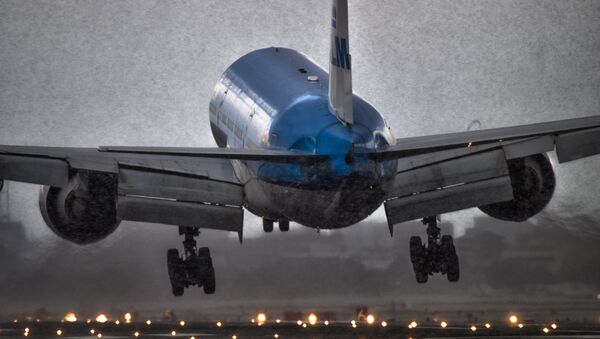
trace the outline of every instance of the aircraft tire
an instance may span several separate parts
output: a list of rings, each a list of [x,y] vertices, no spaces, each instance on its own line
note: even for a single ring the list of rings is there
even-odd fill
[[[279,223],[279,228],[281,232],[285,232],[289,231],[290,227],[290,223],[289,220],[279,220],[278,225]]]

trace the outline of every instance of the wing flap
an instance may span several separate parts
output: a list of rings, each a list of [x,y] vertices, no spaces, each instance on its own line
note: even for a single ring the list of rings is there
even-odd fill
[[[118,194],[124,196],[140,196],[200,203],[209,203],[223,205],[241,206],[243,202],[243,195],[242,186],[220,181],[210,180],[205,177],[190,175],[184,175],[136,169],[122,168],[119,173]]]
[[[243,209],[240,207],[232,207],[161,199],[157,199],[142,197],[119,196],[117,204],[117,215],[122,220],[155,223],[213,229],[237,232],[241,242],[243,229]]]
[[[567,133],[557,136],[556,141],[556,149],[558,161],[562,163],[598,154],[600,153],[600,127],[592,129]]]
[[[386,201],[384,205],[389,227],[391,231],[394,224],[421,218],[483,205],[506,201],[513,199],[513,193],[509,175],[496,178],[464,184],[399,198]]]
[[[58,187],[64,187],[68,184],[69,176],[69,166],[66,161],[57,159],[26,156],[8,155],[0,154],[0,178],[3,179],[29,183],[45,185],[50,185]]]
[[[433,190],[460,184],[484,180],[508,175],[508,168],[503,149],[499,149],[485,152],[469,154],[436,162],[428,165],[402,171],[397,173],[393,185],[388,193],[389,197],[399,197]]]

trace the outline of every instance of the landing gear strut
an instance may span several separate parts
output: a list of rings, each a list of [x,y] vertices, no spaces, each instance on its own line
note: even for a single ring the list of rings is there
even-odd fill
[[[185,235],[183,256],[180,257],[178,249],[169,249],[167,252],[167,259],[168,271],[173,293],[176,297],[184,294],[184,289],[190,286],[196,285],[203,288],[206,294],[211,294],[215,293],[215,274],[211,256],[208,247],[202,247],[197,250],[194,237],[199,235],[200,231],[196,228],[179,226],[179,235]]]
[[[423,224],[427,225],[427,230],[428,240],[426,245],[422,244],[421,238],[417,236],[410,237],[410,255],[417,282],[422,283],[426,283],[430,274],[437,273],[445,274],[449,282],[455,282],[459,280],[459,263],[452,237],[448,235],[440,236],[440,229],[437,225],[437,219],[435,215],[422,219]]]

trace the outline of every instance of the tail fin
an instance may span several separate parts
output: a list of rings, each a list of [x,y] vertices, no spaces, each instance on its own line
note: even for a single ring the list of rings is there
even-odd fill
[[[353,124],[352,89],[351,58],[349,51],[348,8],[348,0],[332,0],[331,43],[330,58],[331,56],[329,79],[329,110],[344,122],[349,124]]]

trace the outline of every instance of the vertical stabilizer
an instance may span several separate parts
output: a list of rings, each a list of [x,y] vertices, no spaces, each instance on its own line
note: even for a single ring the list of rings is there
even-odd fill
[[[341,120],[349,124],[353,124],[352,90],[351,59],[349,48],[348,11],[348,0],[332,0],[331,38],[329,84],[329,110]]]

